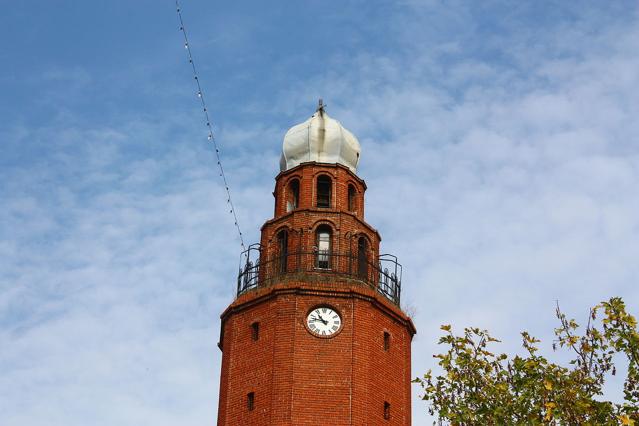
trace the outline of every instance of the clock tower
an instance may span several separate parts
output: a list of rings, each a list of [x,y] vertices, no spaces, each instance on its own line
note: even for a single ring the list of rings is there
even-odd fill
[[[321,101],[318,110],[307,121],[291,128],[285,135],[279,173],[276,178],[274,216],[262,226],[260,243],[252,245],[242,255],[237,284],[237,297],[223,313],[219,346],[222,351],[218,426],[339,425],[411,425],[411,340],[416,331],[411,320],[400,308],[401,266],[393,255],[380,254],[380,234],[364,220],[364,195],[367,185],[355,173],[360,157],[360,145],[357,139],[337,121],[327,116]]]

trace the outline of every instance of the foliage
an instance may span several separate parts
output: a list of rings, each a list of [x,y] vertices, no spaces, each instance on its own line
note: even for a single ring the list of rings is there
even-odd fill
[[[583,334],[579,335],[579,325],[572,319],[568,319],[557,306],[556,314],[560,325],[555,331],[556,339],[553,343],[553,349],[566,348],[572,352],[574,358],[565,366],[555,364],[538,354],[538,340],[526,332],[522,333],[524,354],[510,358],[505,354],[494,354],[488,348],[499,342],[486,331],[476,328],[466,328],[463,335],[455,336],[449,324],[441,327],[445,334],[438,342],[449,347],[446,353],[435,355],[444,373],[436,376],[430,371],[415,380],[423,389],[423,399],[429,402],[429,413],[438,416],[440,424],[463,425],[508,425],[515,424],[538,425],[639,425],[639,335],[635,318],[627,312],[622,298],[613,298],[592,308]],[[602,390],[606,377],[617,374],[613,359],[614,354],[625,355],[628,361],[627,376],[624,383],[624,402],[618,403],[602,400]]]

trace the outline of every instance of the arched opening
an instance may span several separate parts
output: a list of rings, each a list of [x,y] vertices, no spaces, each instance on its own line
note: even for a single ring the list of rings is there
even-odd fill
[[[326,225],[322,225],[317,228],[316,235],[316,244],[317,249],[316,260],[316,267],[319,269],[331,269],[331,243],[332,231],[330,227]]]
[[[365,237],[360,237],[358,240],[358,250],[357,254],[358,268],[358,276],[362,279],[366,280],[368,277],[368,243]]]
[[[316,206],[320,208],[330,208],[331,204],[331,198],[332,182],[330,176],[322,175],[317,178],[317,199]]]
[[[289,212],[294,210],[298,208],[299,203],[299,199],[300,183],[298,179],[292,179],[288,185],[286,197],[287,202],[286,203],[286,211]]]
[[[356,193],[357,193],[355,188],[353,184],[349,184],[348,189],[348,211],[354,212],[357,209],[356,204]]]
[[[278,252],[277,257],[277,264],[278,272],[283,273],[287,272],[288,256],[288,234],[287,230],[281,230],[277,235]]]

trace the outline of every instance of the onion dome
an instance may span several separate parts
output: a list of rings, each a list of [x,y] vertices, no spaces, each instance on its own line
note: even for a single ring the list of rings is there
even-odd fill
[[[324,110],[324,106],[320,98],[318,109],[308,120],[289,129],[284,137],[282,154],[280,162],[280,171],[285,171],[305,162],[334,163],[341,164],[349,168],[352,172],[356,172],[361,150],[359,142],[353,134],[342,126],[340,122],[329,117]]]

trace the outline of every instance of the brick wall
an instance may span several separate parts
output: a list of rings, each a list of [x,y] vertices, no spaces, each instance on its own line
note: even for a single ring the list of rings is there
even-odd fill
[[[365,238],[368,244],[367,257],[370,262],[379,256],[380,235],[376,230],[364,221],[364,193],[366,189],[366,184],[346,167],[338,164],[330,165],[311,162],[300,165],[277,176],[274,194],[275,198],[275,217],[264,224],[261,230],[262,260],[265,261],[281,255],[276,236],[284,230],[288,233],[288,248],[291,253],[297,251],[311,252],[317,248],[317,228],[322,225],[328,225],[332,231],[332,251],[336,253],[357,255],[359,238]],[[316,208],[317,192],[317,176],[331,176],[332,184],[331,202],[329,208]],[[290,182],[295,179],[299,182],[299,196],[297,208],[287,211],[287,202],[290,202]],[[349,200],[348,189],[349,185],[355,189],[353,208],[349,210]],[[291,259],[291,264],[296,260]]]
[[[289,185],[291,181],[295,179],[299,180],[300,186],[298,207],[302,209],[312,208],[316,206],[316,197],[317,193],[316,178],[320,175],[328,175],[332,180],[332,197],[330,210],[346,212],[349,206],[348,186],[352,185],[355,189],[355,203],[351,211],[360,219],[364,220],[364,195],[366,188],[365,182],[343,165],[309,162],[280,173],[276,178],[276,185],[274,193],[275,201],[274,217],[278,218],[287,213],[287,201],[290,201]]]
[[[287,281],[242,295],[222,315],[224,332],[220,344],[223,354],[218,425],[410,425],[410,343],[415,330],[410,320],[394,305],[373,290],[353,280],[314,282],[303,281]],[[341,314],[343,322],[342,330],[333,338],[318,338],[306,331],[305,320],[308,312],[317,305],[329,305]],[[255,409],[249,412],[247,405],[248,392],[255,392]],[[258,320],[260,326],[259,340],[253,340],[251,325]],[[390,419],[384,419],[384,402],[390,403]],[[390,348],[384,348],[384,331],[390,334]]]

